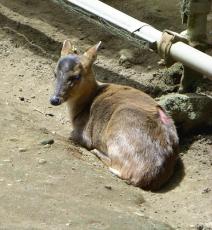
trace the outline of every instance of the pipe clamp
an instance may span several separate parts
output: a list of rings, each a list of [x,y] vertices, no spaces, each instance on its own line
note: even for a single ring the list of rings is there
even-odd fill
[[[183,42],[187,44],[188,42],[188,40],[184,37],[183,37],[179,34],[175,32],[168,30],[164,30],[162,34],[161,38],[157,43],[157,51],[161,58],[163,58],[165,62],[165,65],[168,67],[172,65],[176,62],[170,55],[170,50],[172,45],[177,42]]]

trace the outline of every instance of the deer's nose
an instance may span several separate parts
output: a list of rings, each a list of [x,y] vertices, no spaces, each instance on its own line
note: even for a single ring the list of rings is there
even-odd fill
[[[57,106],[61,104],[62,102],[60,98],[55,96],[53,96],[52,98],[51,96],[50,102],[52,105]]]

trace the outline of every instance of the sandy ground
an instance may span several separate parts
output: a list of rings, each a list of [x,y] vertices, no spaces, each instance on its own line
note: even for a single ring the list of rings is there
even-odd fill
[[[1,23],[0,38],[0,74],[1,78],[0,91],[1,98],[0,105],[0,187],[0,229],[145,229],[212,229],[212,135],[203,133],[181,138],[181,162],[177,165],[175,175],[167,186],[157,193],[146,192],[128,185],[110,174],[98,159],[85,149],[75,145],[68,140],[70,125],[65,105],[54,109],[49,103],[49,98],[53,90],[53,81],[52,70],[59,55],[59,42],[68,37],[72,38],[82,49],[100,40],[104,41],[105,48],[100,53],[96,68],[99,79],[132,85],[145,90],[156,96],[176,90],[174,83],[170,85],[162,77],[155,81],[155,73],[161,72],[157,63],[158,57],[152,53],[144,51],[143,65],[135,65],[128,69],[118,65],[118,53],[120,49],[132,47],[127,43],[114,37],[100,29],[96,30],[94,26],[73,16],[69,18],[65,12],[47,1],[8,1],[0,0]],[[138,18],[162,27],[181,30],[183,28],[170,19],[174,14],[180,24],[180,19],[177,10],[178,3],[174,0],[171,4],[166,3],[163,8],[150,1],[134,1],[135,5],[131,6],[125,1],[106,1],[126,12],[134,15]],[[54,139],[54,144],[45,146],[40,143],[49,139]],[[135,13],[135,9],[142,9],[142,14]],[[160,85],[159,89],[155,90],[155,85]]]

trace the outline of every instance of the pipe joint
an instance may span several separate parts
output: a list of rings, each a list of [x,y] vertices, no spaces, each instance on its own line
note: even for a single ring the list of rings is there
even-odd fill
[[[175,62],[175,61],[170,54],[170,50],[173,44],[177,42],[183,42],[187,44],[188,42],[188,40],[184,37],[183,37],[179,34],[175,32],[168,30],[164,30],[162,34],[161,38],[157,43],[157,51],[161,58],[163,58],[165,62],[165,65],[168,67],[174,64]]]

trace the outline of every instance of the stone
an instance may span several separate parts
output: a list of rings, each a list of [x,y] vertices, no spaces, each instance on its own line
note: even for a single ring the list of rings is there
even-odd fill
[[[202,224],[198,224],[195,226],[195,230],[212,230],[212,222],[208,223]]]
[[[173,93],[160,97],[158,102],[168,113],[173,119],[175,122],[176,126],[181,132],[186,133],[199,129],[207,129],[211,127],[212,125],[212,98],[208,96],[191,93],[187,94],[183,94]]]
[[[109,190],[112,190],[112,186],[108,185],[105,185],[104,187]]]
[[[13,161],[10,159],[6,159],[2,161],[6,163],[11,163]]]
[[[46,164],[48,162],[46,160],[41,158],[42,159],[38,159],[38,163],[41,164]]]
[[[25,101],[25,98],[23,97],[19,97],[20,101]]]
[[[25,148],[19,148],[19,152],[26,152],[28,150]]]
[[[211,192],[211,189],[209,188],[205,188],[204,190],[203,188],[202,194],[205,194]]]
[[[145,50],[136,48],[133,48],[129,49],[123,49],[119,51],[119,63],[120,65],[124,65],[126,62],[132,65],[133,64],[140,64],[144,62],[144,56]]]
[[[47,139],[49,140],[45,140],[41,141],[41,144],[44,145],[50,145],[54,144],[54,139]]]
[[[45,146],[44,144],[44,148],[50,148],[52,146],[50,144],[46,144]]]

